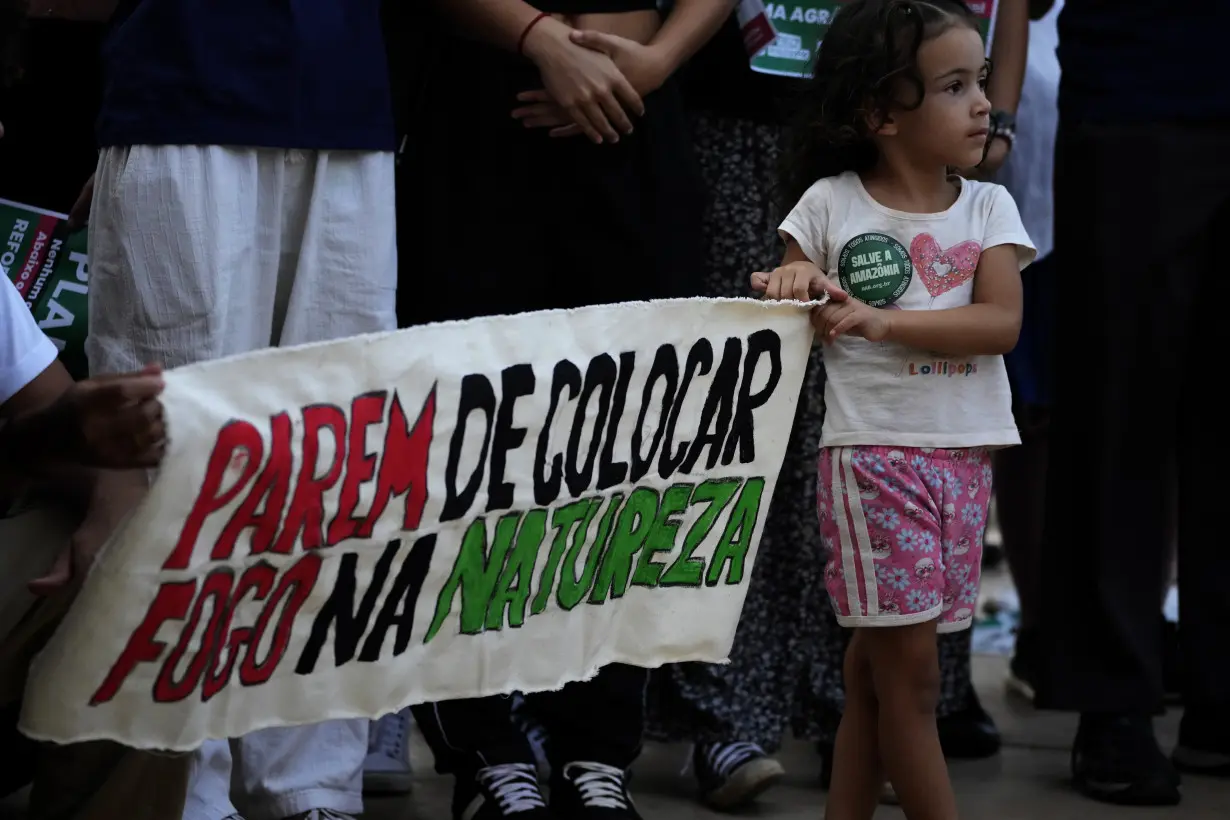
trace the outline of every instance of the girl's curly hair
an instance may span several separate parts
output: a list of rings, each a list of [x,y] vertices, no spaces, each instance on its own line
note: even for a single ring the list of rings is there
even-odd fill
[[[958,25],[977,29],[977,19],[962,0],[853,0],[838,11],[820,46],[813,67],[813,77],[802,92],[797,120],[788,131],[783,152],[778,191],[783,212],[790,210],[816,180],[849,171],[866,171],[875,164],[877,156],[869,125],[896,110],[911,110],[921,105],[926,87],[917,67],[917,52],[923,43]]]

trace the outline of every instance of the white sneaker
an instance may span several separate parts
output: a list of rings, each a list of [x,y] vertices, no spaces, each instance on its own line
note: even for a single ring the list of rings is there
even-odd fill
[[[384,716],[370,724],[368,753],[364,762],[363,779],[364,794],[404,794],[412,790],[412,775],[409,759],[408,747],[411,719],[409,709]]]

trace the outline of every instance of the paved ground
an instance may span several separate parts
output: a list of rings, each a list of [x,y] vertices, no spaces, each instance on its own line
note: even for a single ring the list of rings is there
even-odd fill
[[[1069,741],[1075,721],[1069,716],[1037,713],[1003,696],[1002,682],[1006,661],[1001,657],[981,656],[975,658],[975,678],[985,703],[1003,730],[1007,747],[997,759],[953,767],[964,819],[971,820],[1119,820],[1128,815],[1134,820],[1228,820],[1230,816],[1230,782],[1190,778],[1184,784],[1184,804],[1177,809],[1121,811],[1077,798],[1066,786]],[[682,746],[650,745],[636,768],[634,795],[646,820],[697,820],[720,817],[698,806],[692,798],[692,778],[680,775],[687,749]],[[772,820],[821,820],[824,795],[818,787],[818,762],[807,744],[791,743],[781,756],[789,771],[788,778],[744,816]],[[449,820],[450,783],[431,772],[429,753],[417,737],[411,753],[417,775],[414,793],[406,798],[372,800],[364,820]],[[1174,744],[1178,715],[1171,714],[1158,725],[1165,744]],[[19,798],[0,803],[0,820],[20,820]],[[876,820],[899,820],[904,816],[897,809],[882,808]]]
[[[1075,722],[1070,716],[1038,713],[1004,697],[1002,683],[1006,660],[988,656],[975,659],[975,677],[987,707],[993,713],[1005,735],[1006,749],[998,758],[984,762],[957,765],[953,768],[964,817],[970,820],[1119,820],[1128,814],[1134,820],[1227,820],[1230,816],[1230,782],[1190,778],[1184,783],[1184,803],[1178,809],[1126,810],[1092,803],[1074,795],[1065,785],[1068,763],[1067,747]],[[686,756],[686,748],[651,745],[637,766],[634,794],[645,820],[695,820],[720,817],[696,805],[690,792],[693,780],[679,775]],[[784,783],[764,796],[759,806],[741,816],[778,820],[820,820],[824,795],[817,786],[818,762],[805,743],[789,744],[782,757],[790,773]],[[411,753],[418,774],[415,793],[406,799],[373,801],[366,816],[370,820],[448,820],[449,784],[430,772],[430,758],[421,743],[416,743]],[[1178,715],[1171,714],[1158,725],[1165,744],[1174,744]],[[897,809],[882,808],[876,820],[894,820],[905,816]]]
[[[1176,809],[1117,809],[1080,799],[1067,787],[1068,747],[1075,724],[1073,716],[1036,712],[1019,701],[1006,699],[1002,683],[1007,666],[1003,656],[975,656],[975,681],[986,707],[992,712],[1005,737],[1006,749],[996,760],[954,766],[954,775],[965,820],[1120,820],[1126,816],[1136,820],[1230,820],[1230,781],[1190,778],[1184,781],[1184,804]],[[688,751],[684,746],[650,745],[635,769],[634,794],[645,820],[697,820],[721,817],[698,806],[693,798],[694,779],[680,774]],[[818,760],[807,743],[789,743],[781,757],[788,769],[788,778],[742,816],[774,820],[821,820],[824,795],[818,786]],[[417,776],[414,793],[406,798],[371,800],[364,820],[449,820],[450,783],[432,773],[429,753],[417,736],[410,752]],[[990,598],[1003,597],[1011,588],[1010,581],[1002,570],[986,574],[983,593]],[[1159,722],[1159,734],[1167,749],[1176,741],[1178,715],[1174,712]],[[0,803],[0,820],[19,820],[21,797]],[[900,820],[905,816],[895,808],[881,808],[876,820]]]

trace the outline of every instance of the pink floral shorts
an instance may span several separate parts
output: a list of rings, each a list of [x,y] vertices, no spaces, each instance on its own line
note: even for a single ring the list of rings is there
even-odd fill
[[[841,625],[848,627],[905,625],[939,619],[938,632],[955,632],[971,627],[979,592],[981,555],[992,489],[992,471],[989,453],[983,448],[943,450],[902,447],[857,446],[821,449],[817,499],[822,541],[830,556],[825,571],[826,587]]]

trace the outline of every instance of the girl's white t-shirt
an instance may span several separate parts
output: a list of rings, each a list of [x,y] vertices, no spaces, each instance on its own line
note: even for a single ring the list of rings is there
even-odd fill
[[[1034,260],[1035,250],[1010,194],[1000,185],[953,178],[962,187],[955,203],[943,213],[917,214],[886,208],[868,194],[857,174],[850,172],[814,183],[782,224],[779,232],[797,242],[808,258],[853,297],[882,309],[939,310],[971,305],[975,275],[982,250],[1001,245],[1015,245],[1021,269]],[[956,356],[842,335],[825,348],[826,410],[821,446],[877,445],[934,448],[1000,447],[1021,442],[1011,410],[1011,394],[1002,356]]]

